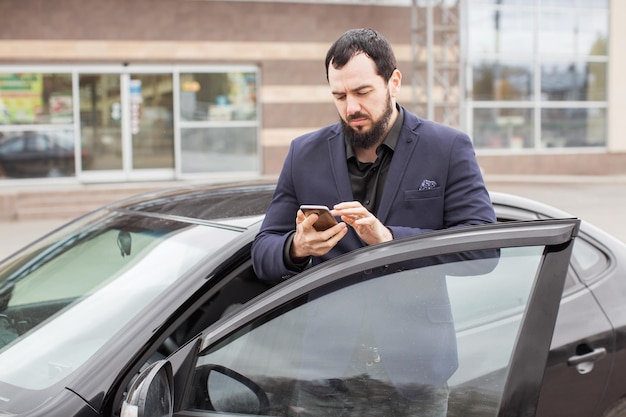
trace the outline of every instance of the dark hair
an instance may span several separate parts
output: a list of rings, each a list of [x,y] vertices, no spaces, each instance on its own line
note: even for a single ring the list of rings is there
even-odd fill
[[[337,39],[330,48],[327,53],[325,61],[326,76],[328,81],[329,65],[332,64],[335,69],[340,69],[347,64],[350,59],[357,54],[363,53],[373,60],[377,68],[377,72],[385,81],[389,81],[393,72],[397,67],[395,55],[389,43],[383,36],[373,29],[353,29],[346,32]]]

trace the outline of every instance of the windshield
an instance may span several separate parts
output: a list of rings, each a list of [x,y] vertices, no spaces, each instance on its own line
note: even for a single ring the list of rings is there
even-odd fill
[[[0,381],[26,389],[43,389],[56,383],[74,371],[89,358],[148,305],[206,256],[219,250],[243,230],[232,225],[201,225],[141,214],[110,213],[104,211],[66,227],[0,265]]]

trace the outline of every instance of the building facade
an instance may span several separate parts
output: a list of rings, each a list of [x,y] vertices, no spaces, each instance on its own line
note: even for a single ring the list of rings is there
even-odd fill
[[[626,66],[626,55],[610,42],[626,34],[614,21],[626,14],[626,4],[620,0],[519,0],[319,1],[314,3],[301,1],[123,0],[100,1],[90,0],[0,0],[0,186],[21,181],[111,182],[219,178],[233,179],[278,174],[292,138],[338,120],[326,82],[323,62],[327,48],[345,29],[371,26],[385,35],[394,46],[404,79],[399,102],[424,117],[465,130],[472,136],[481,165],[487,174],[582,174],[587,175],[626,174],[626,117],[626,82],[619,75]]]

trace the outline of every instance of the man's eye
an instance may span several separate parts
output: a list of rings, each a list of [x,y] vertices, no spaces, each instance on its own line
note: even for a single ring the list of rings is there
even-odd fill
[[[359,90],[358,95],[362,96],[366,95],[371,91],[369,90],[363,90],[365,91],[360,91]]]

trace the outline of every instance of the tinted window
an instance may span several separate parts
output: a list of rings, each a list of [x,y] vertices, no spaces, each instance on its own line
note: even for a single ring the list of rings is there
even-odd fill
[[[241,403],[241,390],[211,387],[208,374],[217,366],[231,370],[257,384],[269,397],[269,415],[280,416],[301,413],[305,415],[338,415],[349,407],[351,415],[368,416],[394,415],[398,410],[420,416],[425,407],[440,406],[449,408],[448,416],[468,416],[473,410],[482,416],[495,415],[503,390],[503,386],[521,320],[543,257],[543,246],[502,249],[497,265],[493,258],[473,259],[442,264],[436,259],[428,260],[421,265],[390,265],[351,276],[298,298],[272,314],[256,320],[203,353],[198,360],[187,409],[212,411],[219,402],[218,410],[231,415],[251,407]]]
[[[523,221],[529,221],[541,218],[547,218],[549,217],[541,216],[534,212],[522,209],[518,207],[503,205],[495,205],[498,222]],[[570,266],[566,278],[564,289],[564,294],[569,294],[576,291],[582,287],[581,283],[576,279],[576,275],[571,265]],[[576,248],[574,248],[574,254],[572,258],[576,258]]]
[[[94,214],[91,223],[75,223],[48,237],[0,268],[0,316],[5,319],[0,325],[0,382],[27,389],[40,390],[55,384],[74,372],[152,302],[159,299],[211,253],[224,250],[224,245],[241,235],[238,231],[142,216],[113,215],[96,219]],[[8,392],[3,392],[6,398],[12,398]]]
[[[580,279],[585,282],[593,281],[598,275],[601,272],[607,268],[609,263],[606,255],[596,247],[591,244],[587,241],[579,237],[575,241],[573,249],[572,264]]]

